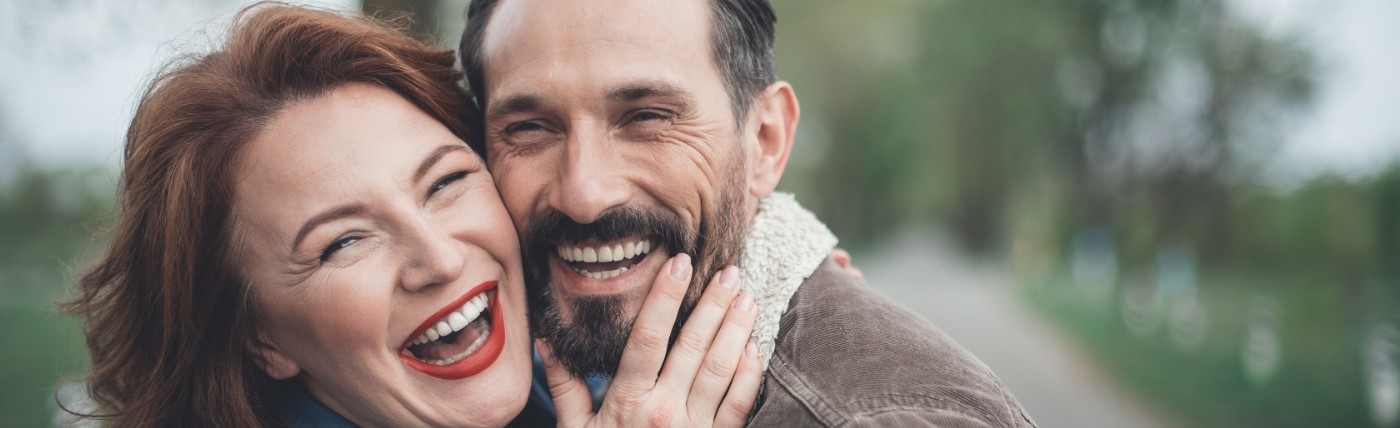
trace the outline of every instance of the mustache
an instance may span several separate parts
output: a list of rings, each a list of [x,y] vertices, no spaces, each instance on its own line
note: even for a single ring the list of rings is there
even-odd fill
[[[657,207],[628,205],[615,207],[604,212],[591,223],[579,223],[560,211],[553,209],[546,209],[532,215],[522,239],[526,252],[532,255],[539,251],[547,253],[553,251],[555,246],[562,243],[573,243],[591,240],[606,242],[637,236],[653,237],[673,253],[683,252],[694,255],[696,234],[675,212]]]
[[[550,324],[545,315],[557,310],[553,305],[550,286],[551,278],[548,266],[550,256],[555,253],[557,245],[564,243],[581,242],[593,239],[604,242],[637,236],[646,236],[668,249],[673,255],[682,252],[695,256],[698,247],[697,232],[683,222],[679,215],[669,210],[652,206],[618,206],[605,211],[593,222],[585,224],[579,223],[557,209],[547,208],[532,215],[521,236],[522,260],[525,274],[527,303],[530,313],[531,330],[544,337],[559,326]]]
[[[693,256],[697,254],[699,232],[687,225],[676,212],[659,207],[642,205],[612,207],[587,224],[578,223],[558,210],[548,208],[532,215],[521,236],[531,328],[534,335],[551,341],[558,360],[575,375],[601,374],[607,376],[615,374],[634,320],[625,312],[626,298],[619,296],[578,297],[571,303],[574,319],[565,319],[553,297],[554,291],[550,285],[549,259],[559,244],[594,240],[605,242],[640,236],[652,239],[654,243],[663,245],[673,254],[684,252]],[[678,318],[676,332],[685,318]]]
[[[638,204],[620,206],[607,210],[590,223],[580,224],[558,210],[546,208],[531,216],[520,237],[526,285],[526,294],[531,331],[534,336],[550,340],[558,360],[576,376],[595,374],[610,376],[615,373],[636,317],[624,312],[629,296],[575,296],[565,302],[555,299],[549,263],[559,244],[593,241],[607,242],[634,237],[645,237],[666,248],[673,255],[681,252],[692,255],[696,264],[694,276],[679,310],[669,343],[673,342],[692,311],[706,282],[720,267],[737,263],[745,230],[741,194],[731,188],[721,194],[719,213],[697,226],[686,224],[679,213],[657,206]],[[572,312],[571,318],[563,315],[560,305],[568,305]]]

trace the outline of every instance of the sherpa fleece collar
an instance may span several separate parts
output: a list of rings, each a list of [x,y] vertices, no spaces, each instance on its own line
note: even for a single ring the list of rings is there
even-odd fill
[[[744,287],[754,298],[757,315],[752,337],[757,343],[765,369],[773,352],[781,318],[789,307],[790,300],[806,278],[812,275],[836,245],[837,239],[820,220],[798,203],[792,194],[776,192],[761,200],[756,217],[746,237],[739,265]]]

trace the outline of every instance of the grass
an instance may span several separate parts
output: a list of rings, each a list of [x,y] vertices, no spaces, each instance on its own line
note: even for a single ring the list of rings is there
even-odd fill
[[[0,347],[0,426],[50,426],[56,408],[53,392],[61,378],[81,375],[86,369],[88,362],[78,320],[56,314],[50,302],[42,299],[27,299],[23,302],[7,301],[0,308],[0,339],[6,346]]]
[[[1361,338],[1368,320],[1393,318],[1396,305],[1377,305],[1357,296],[1357,290],[1303,279],[1274,279],[1259,275],[1208,274],[1202,278],[1197,293],[1209,321],[1209,334],[1199,347],[1188,350],[1177,344],[1162,327],[1147,335],[1133,335],[1125,325],[1121,305],[1124,292],[1118,288],[1105,303],[1093,303],[1063,274],[1026,291],[1031,301],[1072,334],[1111,373],[1193,427],[1257,427],[1372,426],[1361,373]],[[1281,362],[1274,375],[1263,381],[1252,381],[1245,371],[1242,355],[1251,303],[1259,300],[1262,295],[1276,302]]]
[[[25,165],[0,190],[0,426],[50,426],[57,409],[54,399],[54,389],[61,381],[74,379],[86,372],[89,363],[78,319],[57,314],[53,301],[65,294],[72,283],[72,270],[83,263],[85,250],[104,248],[91,231],[101,229],[109,218],[112,190],[110,175],[101,168],[41,170]]]

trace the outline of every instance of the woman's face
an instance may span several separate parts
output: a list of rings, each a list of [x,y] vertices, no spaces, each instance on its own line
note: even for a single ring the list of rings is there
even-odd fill
[[[528,394],[531,359],[517,238],[483,161],[444,126],[391,90],[353,83],[320,97],[291,104],[276,116],[249,146],[237,165],[235,211],[242,269],[250,280],[259,315],[260,341],[251,348],[269,376],[280,379],[298,378],[315,398],[360,426],[503,425],[521,409]]]

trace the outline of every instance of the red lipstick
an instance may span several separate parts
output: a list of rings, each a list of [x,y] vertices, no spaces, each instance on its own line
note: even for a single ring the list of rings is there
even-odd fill
[[[496,289],[498,282],[492,279],[476,286],[432,315],[410,334],[400,349],[399,356],[409,367],[433,377],[451,380],[462,379],[479,373],[492,365],[502,352],[504,345],[504,332],[503,317],[499,302],[499,291],[492,294],[488,301],[488,309],[491,319],[491,330],[481,347],[472,354],[451,364],[439,365],[430,364],[413,357],[407,350],[413,339],[417,337],[436,324],[441,318],[458,309],[471,299],[483,292]]]

